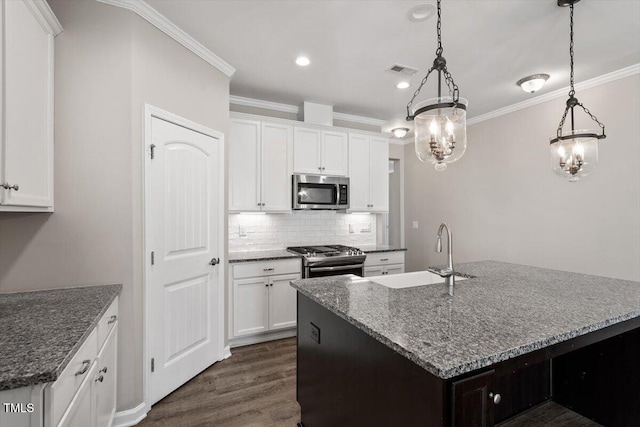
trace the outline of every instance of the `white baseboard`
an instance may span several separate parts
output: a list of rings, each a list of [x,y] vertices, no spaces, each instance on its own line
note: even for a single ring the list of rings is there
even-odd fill
[[[223,354],[223,358],[222,360],[229,358],[231,355],[230,347],[228,344],[225,348],[224,346]]]
[[[249,336],[236,338],[229,340],[229,345],[231,348],[255,344],[274,340],[292,337],[296,336],[297,330],[294,328],[281,331],[271,332],[263,334]]]
[[[112,426],[115,427],[125,427],[137,425],[141,421],[146,417],[148,410],[144,401],[137,406],[131,409],[119,412],[116,412],[114,418]]]

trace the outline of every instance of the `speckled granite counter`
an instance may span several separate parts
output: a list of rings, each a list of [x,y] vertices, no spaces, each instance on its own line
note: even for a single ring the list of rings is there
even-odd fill
[[[303,294],[357,327],[374,338],[440,378],[447,379],[633,318],[640,317],[640,283],[587,275],[491,261],[457,264],[455,269],[477,277],[456,283],[455,297],[450,297],[444,284],[430,285],[400,289],[392,289],[356,276],[337,276],[293,281],[291,285]]]
[[[387,252],[393,252],[406,251],[408,249],[389,245],[366,245],[357,247],[366,253]]]
[[[55,381],[121,290],[123,285],[104,285],[53,290],[0,294],[0,391],[47,382]]]
[[[262,261],[293,258],[301,258],[301,256],[290,252],[284,249],[279,250],[259,251],[235,252],[229,252],[229,263],[236,263],[258,261]]]

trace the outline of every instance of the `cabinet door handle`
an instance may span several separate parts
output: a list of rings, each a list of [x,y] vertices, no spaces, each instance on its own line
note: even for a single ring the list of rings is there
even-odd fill
[[[82,374],[86,373],[91,363],[91,360],[83,360],[83,365],[81,369],[75,373],[75,376],[84,375]]]
[[[107,323],[110,324],[115,323],[117,319],[117,315],[111,315]]]
[[[4,182],[6,183],[1,184],[0,187],[2,187],[7,190],[11,190],[18,191],[19,189],[19,185],[15,184],[16,185],[9,185],[11,184]]]
[[[274,271],[274,268],[265,268],[262,270],[266,272],[270,271]]]
[[[381,262],[390,260],[387,258],[383,258],[379,260],[381,261]]]

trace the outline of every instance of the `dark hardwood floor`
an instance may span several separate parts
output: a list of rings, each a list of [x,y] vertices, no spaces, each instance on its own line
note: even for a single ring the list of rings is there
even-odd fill
[[[295,337],[261,344],[232,349],[232,357],[215,364],[153,406],[147,417],[138,425],[149,426],[214,426],[218,427],[245,426],[295,426],[300,420],[300,409],[296,399],[296,342]]]
[[[232,357],[212,366],[153,406],[147,417],[138,425],[145,426],[162,426],[273,427],[295,426],[300,420],[300,408],[296,401],[296,338],[287,339],[232,349]],[[503,424],[499,427],[541,427],[551,426],[574,427],[595,427],[597,424],[553,402],[547,402]]]

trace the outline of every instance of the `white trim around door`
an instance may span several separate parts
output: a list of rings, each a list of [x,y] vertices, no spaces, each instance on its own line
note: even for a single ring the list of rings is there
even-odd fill
[[[226,255],[224,251],[224,225],[225,215],[223,202],[225,193],[224,182],[225,171],[224,152],[224,134],[153,106],[145,104],[143,114],[143,136],[142,141],[143,165],[143,198],[142,202],[143,212],[143,257],[144,261],[143,276],[143,305],[144,309],[143,324],[143,402],[144,408],[136,407],[136,417],[139,421],[151,408],[150,389],[151,361],[149,335],[148,327],[150,323],[150,279],[151,275],[150,248],[150,237],[149,228],[151,224],[151,213],[148,208],[150,191],[152,139],[151,128],[152,119],[156,118],[219,140],[218,151],[219,166],[218,171],[218,192],[221,202],[218,206],[218,232],[217,251],[219,255],[217,300],[218,330],[217,361],[222,360],[228,356],[228,351],[224,345],[224,327],[225,323],[224,296]]]

